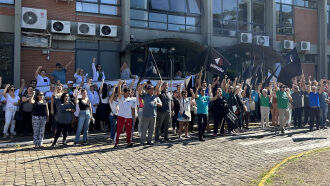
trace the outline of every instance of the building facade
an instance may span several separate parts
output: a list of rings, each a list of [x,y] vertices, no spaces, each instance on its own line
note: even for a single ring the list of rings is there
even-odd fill
[[[252,46],[261,45],[263,49],[274,49],[280,56],[296,46],[303,64],[304,74],[318,78],[329,77],[330,45],[330,29],[329,25],[330,7],[330,1],[324,0],[46,0],[0,0],[0,74],[3,78],[5,83],[19,84],[20,79],[32,80],[37,66],[43,66],[49,76],[55,68],[56,63],[67,64],[72,57],[75,62],[68,69],[67,80],[73,80],[73,74],[77,68],[82,68],[86,73],[92,74],[91,63],[93,57],[97,57],[97,63],[102,64],[108,80],[119,78],[119,71],[122,61],[128,61],[133,74],[140,74],[144,68],[148,51],[152,51],[162,76],[166,78],[183,76],[188,72],[194,73],[199,71],[204,62],[203,52],[208,46],[221,49],[245,43]],[[234,64],[240,62],[234,58],[230,62]]]

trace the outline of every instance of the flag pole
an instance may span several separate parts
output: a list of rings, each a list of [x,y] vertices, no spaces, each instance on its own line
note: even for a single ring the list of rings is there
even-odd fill
[[[152,52],[150,51],[151,54],[155,64],[156,69],[161,81],[162,81],[162,78],[159,71],[155,60]]]
[[[170,64],[171,68],[170,66],[171,72],[170,74],[171,78],[171,90],[173,93],[173,61],[170,57]]]

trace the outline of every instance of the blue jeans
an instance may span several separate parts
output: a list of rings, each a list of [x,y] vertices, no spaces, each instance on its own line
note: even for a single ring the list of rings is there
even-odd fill
[[[116,129],[117,121],[116,116],[114,116],[110,115],[109,120],[110,118],[110,137],[113,141],[115,138]]]
[[[87,139],[89,124],[91,116],[89,110],[81,110],[79,114],[77,130],[76,133],[75,142],[78,143],[80,139],[80,135],[82,130],[84,130],[83,133],[83,141],[86,141]]]
[[[326,125],[327,116],[328,110],[328,106],[324,106],[326,107],[320,107],[320,126],[322,126],[322,127]]]

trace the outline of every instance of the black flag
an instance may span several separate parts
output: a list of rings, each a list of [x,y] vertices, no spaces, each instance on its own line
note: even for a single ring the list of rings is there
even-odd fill
[[[291,87],[291,79],[302,74],[302,69],[300,59],[296,48],[295,48],[287,54],[285,58],[286,61],[285,62],[287,65],[282,68],[279,75],[278,80],[280,82],[290,87]]]
[[[222,75],[231,64],[218,52],[214,49],[212,48],[209,53],[207,66],[206,69],[206,70],[214,73],[220,75]]]
[[[262,88],[266,88],[271,81],[272,79],[275,75],[275,74],[279,68],[281,66],[277,66],[277,69],[276,67],[275,71],[272,72],[270,76],[266,79],[262,86]]]
[[[161,79],[159,72],[158,73],[158,69],[156,63],[153,57],[151,52],[149,52],[147,59],[145,68],[143,72],[141,74],[139,79],[138,84],[143,80],[145,76],[153,76],[158,74]]]

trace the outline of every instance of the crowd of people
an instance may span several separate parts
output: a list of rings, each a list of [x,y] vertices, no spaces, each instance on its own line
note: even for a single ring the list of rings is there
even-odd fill
[[[33,135],[34,144],[36,148],[42,147],[45,132],[50,133],[55,137],[51,147],[56,147],[58,138],[62,136],[63,140],[63,145],[67,145],[66,137],[70,131],[75,133],[74,145],[80,144],[80,134],[83,133],[82,144],[88,143],[88,130],[98,130],[104,132],[109,132],[110,139],[114,144],[114,148],[118,147],[120,134],[125,130],[127,146],[132,147],[133,131],[137,130],[141,145],[159,143],[162,136],[165,143],[169,141],[169,128],[171,127],[180,139],[189,138],[193,132],[196,122],[198,127],[198,141],[205,141],[205,132],[210,130],[209,124],[213,123],[213,136],[233,134],[237,134],[248,130],[250,121],[260,121],[260,127],[264,128],[272,125],[278,127],[280,133],[285,133],[286,128],[290,126],[292,119],[294,128],[301,128],[309,123],[310,130],[326,128],[327,115],[329,102],[328,98],[330,81],[323,79],[319,81],[311,81],[311,77],[305,78],[303,74],[298,78],[293,79],[291,88],[275,81],[269,82],[265,87],[261,84],[254,86],[249,85],[243,81],[238,82],[238,78],[230,79],[226,74],[222,80],[217,76],[209,85],[205,80],[202,80],[203,70],[193,76],[191,86],[180,84],[173,91],[169,91],[169,83],[160,81],[154,87],[150,81],[136,83],[136,78],[128,85],[125,79],[133,77],[126,63],[121,68],[122,78],[117,85],[112,86],[104,83],[105,75],[101,65],[96,65],[95,57],[92,62],[93,75],[91,78],[79,68],[74,76],[78,84],[75,88],[72,81],[67,81],[67,88],[63,88],[63,84],[66,83],[66,71],[72,60],[63,68],[61,64],[56,64],[57,70],[52,73],[52,80],[46,76],[46,71],[39,66],[35,73],[35,77],[26,88],[24,80],[21,81],[21,86],[18,90],[12,85],[6,85],[3,91],[1,101],[5,115],[5,124],[3,130],[3,138],[12,137],[16,135]],[[49,91],[44,92],[38,91],[38,86],[50,86]],[[238,118],[234,121],[229,116],[232,112]],[[100,88],[95,82],[102,82]]]

